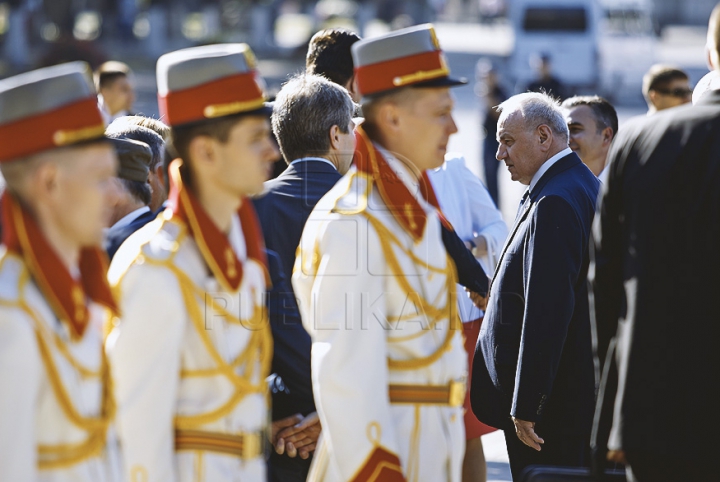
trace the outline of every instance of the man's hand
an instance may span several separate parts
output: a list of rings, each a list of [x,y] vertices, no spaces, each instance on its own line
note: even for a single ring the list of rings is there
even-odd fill
[[[321,430],[321,424],[317,413],[313,412],[303,419],[299,414],[282,420],[287,421],[294,417],[300,417],[300,421],[285,427],[275,434],[273,438],[273,443],[278,454],[286,453],[290,457],[295,457],[299,455],[301,459],[307,459],[315,449]],[[273,423],[273,431],[275,427],[275,423]]]
[[[465,290],[473,303],[477,308],[482,310],[486,310],[487,305],[488,297],[484,297],[476,292],[471,291],[466,288]]]
[[[299,413],[289,417],[272,422],[271,427],[271,433],[270,440],[273,445],[276,445],[278,433],[287,428],[292,427],[299,423],[303,420],[303,416]]]
[[[516,434],[521,441],[528,446],[538,451],[541,451],[541,444],[544,444],[544,440],[537,435],[534,430],[535,422],[532,422],[520,420],[513,417],[512,419],[515,425]]]

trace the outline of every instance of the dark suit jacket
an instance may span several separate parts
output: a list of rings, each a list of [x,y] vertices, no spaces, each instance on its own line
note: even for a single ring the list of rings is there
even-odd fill
[[[490,298],[476,349],[472,377],[471,397],[473,411],[481,421],[498,428],[512,430],[511,415],[523,420],[537,422],[537,433],[549,432],[589,437],[594,399],[594,384],[587,291],[588,242],[599,184],[598,180],[573,152],[559,160],[541,177],[522,207],[502,253],[490,290]]]
[[[268,261],[268,268],[273,286],[268,295],[269,317],[273,336],[274,350],[271,371],[282,379],[283,387],[273,392],[273,421],[299,413],[306,415],[315,411],[310,373],[311,338],[303,327],[296,302],[282,269],[279,256],[272,251],[266,250]]]
[[[132,234],[156,218],[156,213],[149,211],[139,216],[130,223],[119,228],[110,227],[106,235],[106,243],[108,256],[111,261],[112,259],[122,243]]]
[[[296,250],[305,224],[310,214],[317,203],[335,184],[341,177],[340,173],[332,166],[325,162],[317,160],[308,160],[289,165],[285,171],[278,177],[265,183],[265,194],[254,202],[262,228],[267,248],[276,252],[280,257],[283,270],[288,283],[292,276]]]
[[[602,452],[606,450],[611,423],[616,427],[615,443],[625,450],[639,450],[676,455],[715,454],[720,450],[720,419],[717,415],[717,394],[720,389],[720,309],[717,304],[720,284],[720,92],[707,93],[696,106],[688,105],[659,113],[622,129],[609,152],[609,176],[599,205],[594,227],[594,259],[590,277],[593,287],[593,326],[597,360],[604,372],[594,430],[594,446]]]

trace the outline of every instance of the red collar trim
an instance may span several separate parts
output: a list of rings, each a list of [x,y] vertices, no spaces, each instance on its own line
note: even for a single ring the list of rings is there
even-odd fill
[[[6,191],[2,196],[3,242],[9,250],[22,257],[33,279],[58,318],[69,325],[72,338],[81,338],[89,322],[90,314],[86,302],[86,298],[103,305],[116,315],[119,311],[107,279],[108,262],[105,252],[98,247],[85,248],[81,250],[79,262],[80,282],[74,279],[48,242],[35,221],[13,196]]]
[[[189,234],[193,237],[200,251],[207,266],[223,288],[231,293],[238,290],[243,278],[243,264],[238,258],[227,237],[216,225],[208,215],[195,196],[190,190],[184,187],[180,167],[182,163],[182,159],[175,159],[170,166],[170,190],[169,199],[171,200],[173,217],[179,219],[187,226]],[[269,285],[269,281],[263,236],[252,203],[249,198],[244,198],[238,213],[247,248],[248,258],[256,260],[265,268],[266,284]]]
[[[357,170],[371,176],[384,202],[400,225],[417,241],[422,237],[427,219],[426,212],[406,186],[392,169],[381,153],[367,136],[362,127],[358,126],[356,130],[356,149],[354,155],[354,162]],[[436,209],[442,223],[451,230],[452,227],[441,211],[434,191],[426,172],[422,173],[419,184],[420,191],[424,199]]]

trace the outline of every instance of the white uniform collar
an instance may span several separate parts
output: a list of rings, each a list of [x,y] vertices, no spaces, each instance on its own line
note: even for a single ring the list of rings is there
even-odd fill
[[[557,162],[564,157],[572,153],[572,151],[568,146],[565,149],[559,152],[543,163],[533,177],[529,186],[528,190],[531,192],[537,183],[546,172]]]

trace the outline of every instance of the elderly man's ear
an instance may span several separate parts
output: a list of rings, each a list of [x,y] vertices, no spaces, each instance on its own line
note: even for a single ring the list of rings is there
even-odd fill
[[[537,135],[539,140],[540,148],[544,151],[549,149],[552,143],[552,132],[549,126],[542,124],[537,129]]]

